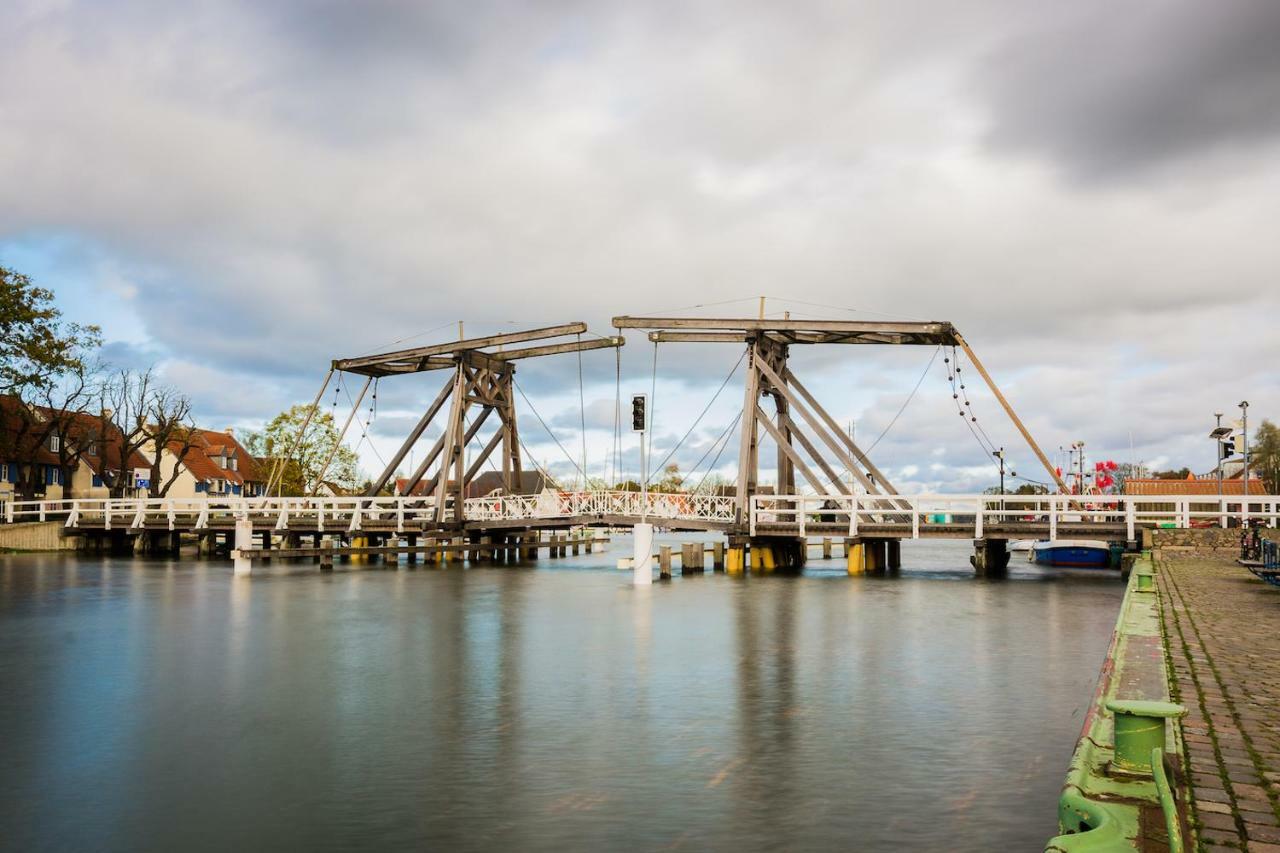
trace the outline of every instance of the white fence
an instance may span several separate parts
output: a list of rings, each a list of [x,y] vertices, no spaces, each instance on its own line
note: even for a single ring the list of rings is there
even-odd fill
[[[434,497],[398,497],[122,498],[8,502],[0,515],[5,522],[63,520],[67,528],[89,526],[109,529],[136,529],[159,524],[170,529],[204,529],[246,518],[269,523],[279,530],[311,527],[321,531],[337,521],[352,531],[361,530],[367,522],[394,523],[397,531],[435,522]],[[547,492],[537,495],[498,495],[464,500],[463,517],[470,521],[505,521],[612,516],[676,520],[732,523],[734,519],[734,498],[702,495],[651,493],[646,498],[637,492],[611,491]],[[453,503],[446,505],[445,519],[454,518]]]
[[[910,529],[912,538],[919,538],[922,525],[971,523],[974,538],[982,538],[986,526],[1015,523],[1048,525],[1049,539],[1056,539],[1059,524],[1123,525],[1130,540],[1138,527],[1227,527],[1254,519],[1274,528],[1280,520],[1280,496],[1265,495],[1244,497],[1184,496],[964,495],[910,495],[892,496],[864,495],[756,495],[751,497],[749,519],[752,536],[760,524],[783,524],[795,526],[802,537],[814,523],[842,524],[851,536],[857,536],[860,526],[891,524]]]
[[[853,537],[864,524],[895,525],[915,538],[930,524],[971,524],[974,538],[981,538],[987,526],[1019,522],[1047,526],[1050,538],[1056,538],[1059,524],[1123,525],[1131,539],[1138,527],[1226,527],[1257,519],[1274,528],[1280,521],[1280,496],[1250,496],[1246,506],[1241,497],[1194,496],[1180,497],[1147,496],[991,495],[783,495],[755,495],[749,501],[749,523],[752,534],[760,524],[784,524],[797,528],[801,536],[815,523],[838,524]],[[134,529],[158,525],[171,529],[204,529],[246,518],[280,529],[325,529],[337,523],[354,532],[372,521],[404,530],[435,522],[435,503],[432,497],[259,497],[255,498],[130,498],[47,501],[10,501],[0,506],[0,517],[6,522],[60,520],[68,527],[89,526],[110,529]],[[463,513],[467,521],[507,521],[613,517],[625,522],[645,517],[661,525],[664,520],[732,524],[735,519],[735,498],[722,496],[614,491],[547,492],[537,495],[498,495],[464,500]],[[455,508],[449,503],[444,517],[452,519]]]

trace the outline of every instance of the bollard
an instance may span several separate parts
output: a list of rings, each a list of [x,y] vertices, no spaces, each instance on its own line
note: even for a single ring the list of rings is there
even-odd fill
[[[638,523],[633,528],[633,583],[637,585],[650,585],[652,581],[652,565],[653,525],[645,523]]]
[[[664,545],[659,548],[659,570],[661,579],[671,579],[671,567],[672,563],[671,556],[671,546]]]
[[[1151,775],[1152,771],[1151,758],[1153,749],[1166,747],[1165,730],[1165,719],[1183,717],[1188,712],[1184,706],[1168,702],[1141,700],[1110,700],[1105,707],[1114,714],[1114,752],[1113,767],[1123,773]]]
[[[235,524],[235,543],[236,555],[234,561],[234,575],[251,575],[252,565],[251,558],[240,555],[241,549],[253,549],[253,525],[250,519],[238,519]]]

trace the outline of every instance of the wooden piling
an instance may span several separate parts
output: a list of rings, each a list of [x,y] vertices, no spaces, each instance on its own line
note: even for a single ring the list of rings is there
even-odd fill
[[[712,559],[714,572],[723,572],[725,568],[724,552],[725,550],[723,542],[717,541],[712,545]]]
[[[671,553],[672,551],[671,546],[664,545],[659,548],[659,557],[660,579],[670,579],[672,575],[671,569],[672,565]]]
[[[822,555],[824,560],[829,560],[832,556],[832,539],[828,537],[824,537],[822,540]]]

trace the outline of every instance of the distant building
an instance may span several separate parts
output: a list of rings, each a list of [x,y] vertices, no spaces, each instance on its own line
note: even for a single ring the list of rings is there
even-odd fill
[[[1202,476],[1184,479],[1132,478],[1124,480],[1123,493],[1127,495],[1150,496],[1215,496],[1219,494],[1219,489],[1216,474],[1207,478]],[[1224,477],[1220,494],[1228,496],[1240,496],[1244,494],[1244,479],[1238,474],[1233,477]],[[1248,492],[1253,495],[1265,494],[1265,487],[1263,481],[1250,473]]]
[[[14,396],[0,397],[0,499],[29,499],[58,500],[68,498],[98,498],[111,496],[107,482],[119,482],[119,493],[129,497],[145,495],[151,462],[144,454],[135,450],[122,462],[124,437],[108,417],[86,413],[69,413],[26,404]],[[123,480],[118,478],[123,468]]]
[[[173,478],[166,497],[257,497],[266,493],[266,469],[236,439],[232,427],[222,431],[207,430],[198,428],[170,440],[160,458],[160,482],[151,486],[157,492]]]
[[[505,490],[503,474],[497,471],[485,471],[474,478],[466,490],[465,498],[481,497]],[[548,480],[538,471],[521,471],[519,488],[513,493],[527,495],[539,494],[548,486]],[[397,478],[395,482],[395,495],[426,496],[426,486],[430,478],[424,478],[415,484],[411,492],[407,491],[409,483],[408,478]]]

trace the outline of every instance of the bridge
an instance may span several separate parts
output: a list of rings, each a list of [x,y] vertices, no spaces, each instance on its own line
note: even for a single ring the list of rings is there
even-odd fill
[[[1170,497],[1072,494],[964,337],[951,323],[767,319],[762,306],[758,318],[614,317],[613,328],[645,331],[653,344],[716,343],[745,348],[737,479],[731,494],[576,489],[519,495],[526,453],[517,426],[516,366],[521,360],[612,349],[619,361],[616,409],[621,406],[620,334],[594,337],[582,321],[333,361],[297,435],[305,434],[334,375],[351,374],[365,378],[341,432],[344,437],[370,385],[399,376],[440,371],[447,378],[365,495],[285,497],[278,494],[297,443],[274,463],[265,498],[126,498],[12,502],[0,507],[5,522],[60,519],[69,533],[97,539],[131,537],[174,542],[183,532],[248,548],[256,534],[267,548],[278,535],[290,548],[306,536],[318,547],[324,538],[357,548],[371,543],[415,543],[420,536],[438,542],[481,537],[506,542],[538,529],[651,525],[674,531],[714,531],[729,537],[729,564],[745,567],[748,552],[767,552],[769,562],[786,567],[802,566],[807,537],[840,537],[860,549],[863,543],[921,538],[971,539],[977,543],[975,566],[999,568],[1007,561],[1006,542],[1011,539],[1091,538],[1135,543],[1144,528],[1243,525],[1253,518],[1275,527],[1280,496]],[[788,365],[793,346],[927,346],[942,352],[957,409],[967,425],[978,418],[969,409],[964,368],[984,383],[1060,492],[1048,495],[926,495],[901,493]],[[441,434],[406,478],[403,495],[386,496],[385,488],[434,423]],[[485,497],[465,497],[480,470],[498,452],[503,490]],[[776,448],[774,487],[760,486],[761,445],[768,442]],[[480,433],[489,420],[497,423],[487,438]]]

